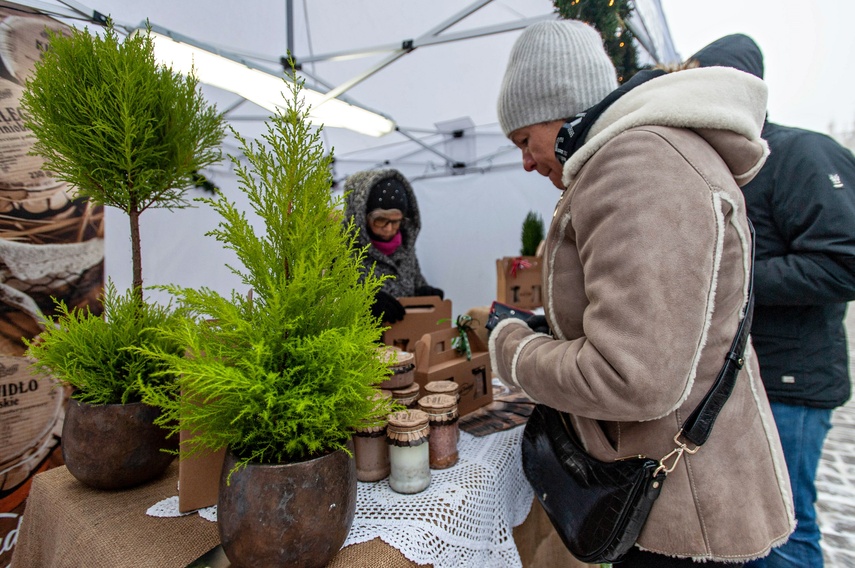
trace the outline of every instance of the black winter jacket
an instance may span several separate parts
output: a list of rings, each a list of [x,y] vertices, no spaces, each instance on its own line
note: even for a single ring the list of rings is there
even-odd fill
[[[855,300],[855,158],[852,153],[829,137],[815,132],[778,125],[767,121],[761,135],[769,143],[770,155],[760,173],[743,188],[748,214],[756,229],[755,288],[756,304],[752,330],[752,339],[769,399],[775,402],[833,409],[849,400],[851,390],[844,320],[848,302]],[[749,37],[737,33],[718,40],[694,56],[703,66],[720,65],[734,67],[763,78],[763,63],[761,51]]]
[[[855,158],[849,150],[822,134],[766,122],[762,135],[769,143],[771,154],[758,176],[743,188],[748,213],[757,233],[755,272],[756,306],[752,329],[753,344],[758,355],[762,377],[770,400],[785,403],[827,408],[843,405],[850,396],[847,343],[844,322],[848,302],[855,299]]]

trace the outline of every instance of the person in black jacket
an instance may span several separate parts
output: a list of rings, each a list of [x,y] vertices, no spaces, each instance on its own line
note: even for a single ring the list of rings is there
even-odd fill
[[[761,135],[769,144],[770,154],[759,174],[743,188],[748,214],[756,229],[755,289],[756,301],[752,331],[753,345],[784,450],[794,496],[797,527],[787,543],[771,551],[770,555],[746,566],[815,568],[824,566],[815,509],[816,494],[815,479],[824,440],[831,427],[831,410],[846,403],[850,396],[847,342],[844,321],[848,302],[855,300],[855,159],[851,151],[821,133],[769,123],[768,116]],[[721,66],[733,67],[763,78],[763,52],[750,37],[734,33],[710,44],[691,57],[702,67]]]

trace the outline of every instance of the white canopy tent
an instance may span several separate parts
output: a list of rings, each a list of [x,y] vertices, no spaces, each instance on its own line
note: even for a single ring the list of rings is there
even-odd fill
[[[61,0],[19,1],[81,28],[107,15],[128,31],[149,21],[157,30],[172,34],[280,76],[284,74],[283,56],[291,54],[308,86],[392,118],[398,129],[378,139],[343,128],[325,127],[323,140],[336,156],[334,174],[337,181],[358,170],[381,167],[397,168],[414,183],[424,224],[417,243],[418,257],[428,282],[446,291],[456,314],[491,302],[496,292],[495,259],[519,254],[521,223],[527,212],[536,211],[548,222],[559,194],[546,179],[521,170],[519,153],[502,134],[496,121],[495,102],[510,49],[521,28],[537,20],[556,17],[550,0],[478,0],[466,6],[456,0],[285,0],[245,0],[239,3],[222,0],[94,0],[91,6]],[[218,221],[206,207],[174,211],[152,210],[142,217],[143,274],[146,286],[169,283],[210,287],[224,293],[244,287],[225,265],[235,259],[206,233]],[[659,0],[637,0],[632,27],[640,41],[642,62],[678,60]],[[204,95],[225,112],[231,126],[250,140],[259,136],[270,112],[227,90],[203,84]],[[127,223],[120,211],[107,211],[106,273],[121,289],[130,286],[130,250]],[[204,174],[233,199],[243,202],[228,159]],[[239,152],[234,137],[227,138],[223,152],[237,156]]]

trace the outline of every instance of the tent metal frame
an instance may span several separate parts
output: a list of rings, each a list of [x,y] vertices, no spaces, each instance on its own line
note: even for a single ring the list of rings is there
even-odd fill
[[[337,98],[358,106],[363,106],[346,98],[345,93],[417,48],[470,39],[522,29],[533,23],[558,18],[554,13],[456,32],[443,33],[494,0],[475,0],[458,12],[416,37],[395,43],[316,55],[302,56],[294,52],[294,11],[293,0],[286,0],[286,32],[288,53],[278,59],[283,71],[289,75],[293,69],[300,72],[315,83],[327,89],[321,102]],[[493,159],[505,150],[478,157],[467,163],[461,163],[437,148],[451,138],[465,136],[465,131],[444,132],[439,130],[429,131],[406,128],[398,125],[395,130],[410,141],[435,155],[445,162],[447,173],[458,174],[477,169],[489,168]],[[334,86],[304,68],[307,64],[373,56],[387,54],[384,58],[347,80]],[[17,4],[26,6],[43,13],[67,18],[80,19],[103,25],[106,21],[106,16],[74,0],[57,0],[68,9],[64,9],[36,0],[10,0]],[[654,61],[659,62],[659,58],[645,23],[626,22],[640,43]],[[267,120],[260,116],[229,116],[228,114],[243,104],[246,99],[241,99],[224,111],[230,120]],[[235,52],[234,56],[248,64],[243,58],[270,61],[269,56]],[[440,141],[429,143],[418,137],[417,133],[427,134],[425,138],[442,134]],[[116,22],[120,26],[129,31],[140,27]],[[212,51],[222,53],[226,51],[211,44]]]

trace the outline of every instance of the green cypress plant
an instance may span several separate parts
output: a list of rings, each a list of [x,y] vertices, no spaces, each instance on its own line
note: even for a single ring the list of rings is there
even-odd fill
[[[362,280],[360,268],[366,251],[357,249],[352,223],[349,231],[341,222],[342,197],[334,198],[331,192],[331,156],[324,151],[318,131],[311,128],[301,94],[302,82],[287,82],[291,95],[287,106],[268,121],[264,142],[248,142],[237,134],[246,161],[231,157],[241,186],[262,229],[257,233],[248,217],[221,193],[214,198],[199,198],[217,212],[221,218],[216,229],[209,234],[235,253],[241,265],[230,267],[252,291],[245,295],[234,292],[227,298],[210,289],[165,287],[189,313],[181,326],[163,333],[187,346],[186,357],[155,348],[148,351],[162,358],[179,378],[175,387],[179,397],[150,388],[145,400],[164,409],[159,423],[176,431],[185,430],[195,433],[184,449],[189,453],[228,447],[238,460],[236,469],[250,462],[272,464],[306,459],[346,447],[355,427],[378,421],[390,411],[389,404],[371,401],[376,385],[389,375],[389,367],[377,356],[382,326],[370,313],[371,302],[383,279],[369,275]]]
[[[541,216],[533,211],[529,211],[523,221],[521,238],[522,242],[521,255],[526,256],[535,256],[537,248],[544,237],[544,224]]]

